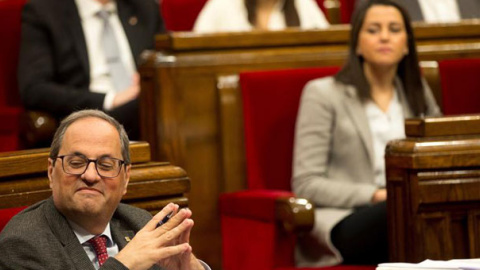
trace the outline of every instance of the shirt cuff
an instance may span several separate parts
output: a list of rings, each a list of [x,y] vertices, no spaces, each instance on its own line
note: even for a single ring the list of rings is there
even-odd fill
[[[211,270],[211,269],[206,263],[201,260],[198,260],[204,268],[206,270]]]
[[[113,91],[109,91],[111,92],[106,93],[103,104],[103,109],[106,111],[112,110],[113,108],[113,101],[115,97],[116,93]]]

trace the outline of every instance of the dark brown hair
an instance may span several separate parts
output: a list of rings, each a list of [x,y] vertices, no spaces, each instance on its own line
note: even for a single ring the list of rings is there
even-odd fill
[[[296,27],[300,26],[300,21],[297,10],[296,9],[294,4],[294,0],[285,0],[283,8],[282,8],[284,15],[287,27]],[[248,16],[248,20],[252,26],[256,25],[256,15],[257,0],[245,0],[245,5],[247,10]]]
[[[357,49],[359,35],[367,12],[370,7],[377,5],[393,6],[401,13],[407,33],[408,53],[399,63],[397,69],[397,75],[402,82],[407,100],[413,112],[416,116],[422,116],[426,111],[426,105],[417,53],[415,43],[413,29],[410,23],[410,18],[406,10],[400,4],[393,0],[368,0],[362,2],[355,11],[352,17],[348,57],[346,63],[339,73],[335,76],[336,80],[348,84],[354,85],[361,100],[366,100],[371,98],[370,90],[370,86],[365,76],[363,69],[363,58],[357,55]]]

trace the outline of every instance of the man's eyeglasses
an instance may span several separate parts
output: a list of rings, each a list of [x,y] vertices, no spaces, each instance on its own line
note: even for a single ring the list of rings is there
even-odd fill
[[[102,157],[98,159],[89,159],[83,156],[77,155],[63,155],[55,157],[62,159],[62,167],[64,172],[71,175],[83,175],[92,161],[95,165],[96,171],[101,177],[108,178],[113,178],[118,176],[125,161],[118,159],[110,157]]]

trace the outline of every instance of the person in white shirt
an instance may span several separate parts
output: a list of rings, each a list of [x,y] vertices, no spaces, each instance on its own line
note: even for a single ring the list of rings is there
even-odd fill
[[[290,27],[298,27],[302,29],[320,29],[328,27],[329,24],[320,8],[314,0],[208,0],[198,16],[193,29],[194,32],[204,33],[221,32],[234,32],[256,30],[281,30]]]
[[[405,138],[404,118],[440,115],[440,110],[428,86],[421,77],[413,31],[406,11],[394,0],[371,0],[358,7],[353,16],[348,57],[343,68],[334,76],[312,80],[304,86],[297,117],[294,146],[292,188],[297,196],[308,199],[315,205],[315,224],[311,233],[299,239],[296,260],[298,267],[316,267],[342,263],[375,265],[388,260],[386,199],[387,199],[384,151],[389,140]]]
[[[45,111],[60,119],[76,110],[89,108],[104,110],[123,124],[132,139],[139,139],[138,96],[140,92],[140,83],[136,68],[141,52],[154,47],[154,36],[165,31],[157,0],[31,0],[26,3],[22,13],[22,22],[21,43],[18,72],[20,93],[26,109]],[[106,17],[101,17],[102,10]]]

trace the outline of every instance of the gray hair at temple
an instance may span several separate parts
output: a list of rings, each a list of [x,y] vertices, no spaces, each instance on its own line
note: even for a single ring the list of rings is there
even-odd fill
[[[120,136],[121,148],[122,157],[125,162],[125,165],[129,165],[131,162],[130,158],[129,145],[129,141],[128,136],[123,126],[116,120],[102,111],[98,110],[88,109],[90,110],[81,110],[73,113],[63,119],[56,131],[52,141],[50,153],[50,158],[55,159],[58,155],[65,133],[67,129],[70,125],[78,120],[85,118],[91,117],[98,118],[104,120],[114,126],[118,132]]]

